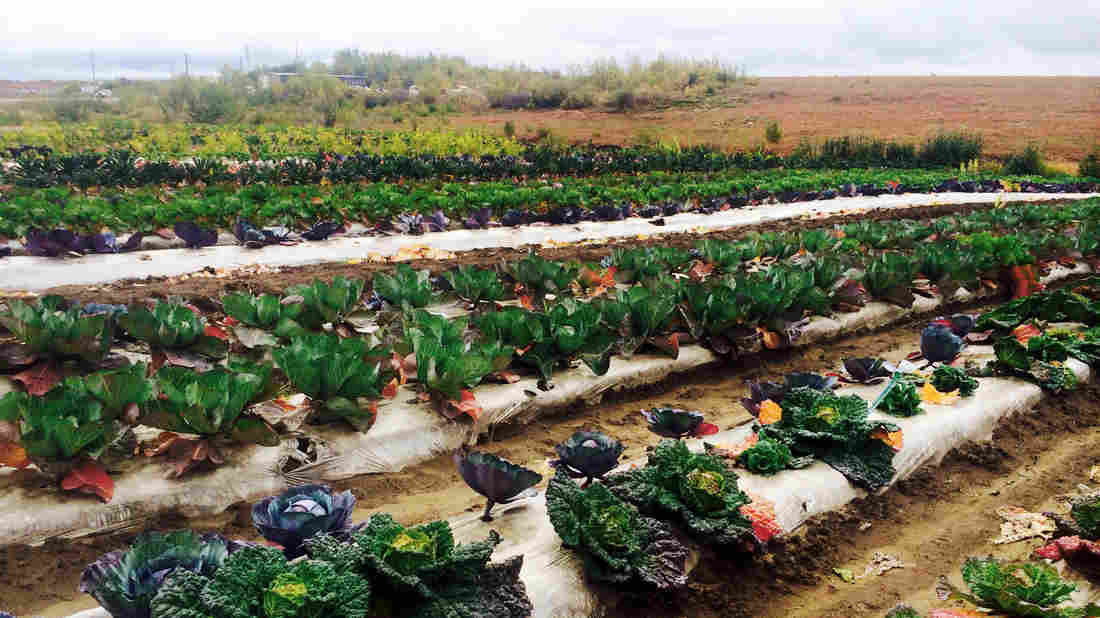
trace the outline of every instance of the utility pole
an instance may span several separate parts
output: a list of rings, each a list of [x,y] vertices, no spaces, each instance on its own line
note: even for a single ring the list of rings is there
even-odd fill
[[[92,76],[92,81],[94,84],[96,80],[95,65],[95,56],[94,51],[90,51],[91,72]]]
[[[184,55],[185,63],[185,76],[189,76],[189,56],[186,52]]]

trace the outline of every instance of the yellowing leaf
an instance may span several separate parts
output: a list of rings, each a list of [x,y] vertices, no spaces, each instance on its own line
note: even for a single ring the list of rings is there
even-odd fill
[[[892,448],[895,452],[900,451],[903,446],[903,440],[902,431],[888,432],[881,430],[876,430],[871,434],[871,438],[874,439],[880,440]]]
[[[763,425],[768,425],[778,422],[782,417],[782,408],[772,400],[769,399],[764,401],[760,404],[760,412],[758,420]]]
[[[27,467],[31,463],[27,456],[26,451],[18,444],[14,442],[4,440],[0,440],[0,467],[6,466],[19,469]]]
[[[941,405],[950,405],[958,401],[959,395],[957,391],[953,391],[945,393],[938,391],[929,380],[919,392],[921,401],[927,403]]]

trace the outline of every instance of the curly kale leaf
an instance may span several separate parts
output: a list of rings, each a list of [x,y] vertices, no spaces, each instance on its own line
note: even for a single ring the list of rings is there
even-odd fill
[[[533,613],[533,606],[527,595],[525,586],[519,577],[523,561],[522,556],[516,556],[500,564],[490,564],[472,580],[447,582],[435,590],[433,598],[417,604],[398,604],[397,618],[527,618]]]
[[[1061,579],[1056,570],[1049,565],[1037,563],[1002,563],[993,558],[968,558],[962,568],[963,579],[970,590],[970,595],[953,587],[946,579],[941,579],[939,595],[942,600],[952,599],[965,601],[998,613],[1031,618],[1083,618],[1091,616],[1100,616],[1100,608],[1093,604],[1083,608],[1057,607],[1069,599],[1076,586]]]
[[[686,585],[685,565],[689,553],[663,522],[640,516],[635,508],[615,495],[603,484],[595,483],[582,490],[563,470],[559,469],[547,487],[546,496],[549,517],[564,546],[581,553],[586,575],[590,580],[622,584],[630,582],[640,582],[660,589],[677,588]]]
[[[938,391],[946,393],[956,391],[963,397],[969,397],[976,391],[979,386],[979,382],[965,373],[965,372],[957,368],[945,365],[940,365],[934,370],[932,378],[932,384]]]
[[[900,430],[896,425],[868,420],[868,403],[857,395],[842,396],[806,388],[795,388],[784,399],[782,416],[779,422],[760,428],[760,438],[772,438],[787,444],[794,453],[814,456],[830,465],[846,476],[855,485],[869,489],[876,489],[889,483],[895,472],[892,464],[893,449],[875,436]]]
[[[1094,492],[1075,498],[1071,501],[1071,516],[1084,537],[1088,539],[1100,539],[1100,492]]]
[[[317,560],[306,560],[288,563],[280,550],[262,547],[249,547],[236,552],[210,577],[179,570],[169,575],[152,603],[153,615],[159,618],[250,618],[255,617],[278,618],[318,618],[325,616],[348,618],[366,618],[370,612],[370,586],[367,580],[352,572],[344,572],[332,564]]]
[[[920,397],[914,385],[910,382],[902,380],[893,383],[886,394],[878,404],[877,409],[893,416],[908,417],[919,415],[922,411]]]
[[[751,536],[751,523],[741,512],[740,507],[749,503],[749,498],[738,489],[736,473],[719,458],[712,455],[691,453],[684,442],[677,440],[663,440],[650,455],[646,466],[607,478],[607,483],[615,494],[638,507],[643,513],[679,519],[693,535],[710,543],[730,546],[738,544]]]
[[[766,475],[773,475],[785,469],[792,463],[793,457],[789,448],[780,441],[769,438],[764,438],[738,456],[738,461],[749,470],[756,473]]]

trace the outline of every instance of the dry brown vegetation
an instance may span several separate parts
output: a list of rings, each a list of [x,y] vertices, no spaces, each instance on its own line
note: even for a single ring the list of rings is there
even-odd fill
[[[730,148],[752,148],[764,143],[767,123],[778,122],[784,134],[777,149],[790,152],[803,138],[812,140],[854,134],[917,141],[943,130],[968,129],[980,132],[986,139],[986,154],[1000,157],[1035,142],[1052,162],[1078,162],[1100,139],[1100,77],[932,77],[809,77],[761,78],[730,88],[725,94],[698,106],[620,113],[587,110],[567,111],[498,111],[449,117],[452,127],[483,127],[502,132],[505,122],[512,121],[518,135],[534,136],[540,129],[548,129],[566,140],[590,140],[600,143],[631,143],[640,139],[677,139],[681,145],[704,143]]]

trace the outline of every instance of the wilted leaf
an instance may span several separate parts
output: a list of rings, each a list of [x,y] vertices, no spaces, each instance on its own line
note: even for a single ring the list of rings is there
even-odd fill
[[[758,419],[762,425],[769,425],[780,421],[782,417],[782,409],[777,403],[770,399],[767,399],[760,404],[760,413]]]
[[[0,467],[5,466],[20,469],[27,467],[31,463],[27,456],[26,451],[17,443],[0,439]]]
[[[61,489],[67,491],[75,490],[96,495],[105,502],[110,502],[113,497],[114,489],[114,483],[101,464],[91,459],[85,459],[72,470],[61,482]]]
[[[762,327],[757,327],[757,330],[762,337],[763,344],[767,349],[776,350],[784,347],[783,337],[779,333],[767,330]]]
[[[55,364],[49,361],[43,361],[11,377],[12,380],[22,383],[27,393],[36,396],[44,395],[60,382],[62,378]]]
[[[464,414],[470,417],[473,421],[477,421],[483,411],[482,407],[478,404],[474,395],[470,390],[465,389],[461,391],[461,401],[449,400],[444,403],[444,407],[443,414],[452,420]]]
[[[261,329],[240,325],[232,327],[234,334],[240,343],[247,348],[266,347],[278,345],[278,340],[270,333]]]
[[[941,405],[950,405],[956,402],[960,394],[956,391],[945,393],[939,392],[932,384],[929,380],[919,392],[921,401],[932,404]]]
[[[1012,336],[1017,339],[1020,343],[1026,346],[1030,339],[1041,334],[1041,330],[1034,324],[1029,322],[1018,326],[1012,331]]]
[[[901,430],[893,432],[887,432],[881,429],[873,431],[870,438],[880,440],[892,448],[895,452],[901,450],[903,446],[903,436]]]
[[[838,568],[834,568],[833,571],[837,576],[845,582],[851,584],[855,582],[856,578],[853,572],[849,569]]]

